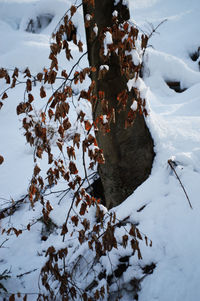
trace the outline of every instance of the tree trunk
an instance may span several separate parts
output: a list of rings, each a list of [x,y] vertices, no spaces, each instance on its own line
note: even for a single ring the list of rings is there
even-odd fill
[[[99,91],[103,91],[108,104],[109,108],[114,108],[115,112],[115,122],[110,123],[110,132],[104,134],[100,127],[96,134],[98,145],[103,151],[105,159],[105,164],[100,164],[98,168],[99,174],[103,185],[106,204],[107,208],[111,208],[121,203],[141,184],[147,179],[151,171],[154,156],[153,145],[153,140],[145,122],[144,116],[137,111],[136,117],[132,126],[125,129],[125,122],[127,118],[133,98],[137,99],[133,89],[129,92],[127,86],[128,79],[121,71],[121,63],[117,54],[113,53],[105,63],[100,54],[101,43],[100,40],[101,32],[106,28],[112,26],[112,15],[114,10],[118,10],[118,17],[121,23],[129,19],[129,11],[127,7],[123,5],[121,0],[115,7],[114,0],[94,0],[94,7],[86,0],[84,0],[83,6],[86,28],[86,35],[88,51],[88,57],[90,66],[95,66],[97,71],[93,73],[92,78],[95,83],[95,94],[97,97],[93,104],[93,120],[95,121],[97,117],[103,115],[102,103],[99,99]],[[126,108],[119,112],[117,97],[122,91],[127,91],[128,97]],[[103,78],[99,78],[100,65],[109,65],[109,69]],[[95,22],[98,28],[98,33],[95,37],[94,30],[94,26]],[[87,25],[88,14],[94,16]]]

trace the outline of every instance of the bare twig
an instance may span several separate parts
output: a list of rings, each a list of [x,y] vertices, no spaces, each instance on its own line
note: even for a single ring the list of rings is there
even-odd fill
[[[73,66],[70,71],[68,77],[66,78],[65,79],[60,86],[56,89],[52,95],[53,96],[63,87],[66,85],[67,81],[71,81],[75,78],[70,79],[70,77],[74,69],[78,64],[79,66],[79,64],[82,59],[88,52],[87,51],[81,55],[77,61]],[[49,103],[48,101],[45,107],[44,111],[45,113],[48,107]]]
[[[18,275],[16,277],[20,278],[24,276],[25,275],[27,275],[38,270],[37,268],[34,269],[29,271]]]
[[[9,239],[8,238],[6,239],[1,243],[0,248],[4,247],[3,246]]]
[[[72,201],[69,209],[67,215],[64,225],[68,226],[67,225],[70,215],[71,212],[76,199],[76,192],[77,194],[80,190],[80,189],[84,183],[85,181],[85,179],[83,179],[81,184],[79,185],[78,190],[77,188],[75,195],[74,193],[73,199]],[[63,236],[63,243],[65,239],[65,233]]]
[[[169,165],[175,174],[184,192],[189,204],[190,208],[193,209],[192,205],[191,204],[190,200],[186,191],[177,173],[174,167],[173,161],[170,159],[169,158],[168,163]]]
[[[86,167],[85,159],[85,155],[84,146],[82,146],[82,153],[83,165],[84,169],[85,177],[88,183],[90,189],[91,185],[88,178]]]
[[[5,208],[1,210],[0,211],[0,220],[10,215],[15,212],[24,201],[28,195],[25,195],[23,198],[15,202],[11,205],[10,206]]]
[[[155,32],[156,34],[157,29],[168,20],[166,19],[165,19],[159,23],[155,28],[153,27],[152,31],[148,37],[149,40]]]
[[[154,28],[152,24],[152,30],[150,34],[148,36],[148,41],[149,41],[151,37],[152,37],[155,32],[156,34],[157,29],[168,20],[166,19],[165,19],[162,21]],[[143,54],[143,58],[146,51],[147,48],[144,48],[143,52],[142,56]]]
[[[58,28],[64,19],[66,15],[67,16],[70,11],[71,7],[70,7],[63,16],[58,23],[53,31],[53,33],[57,32]],[[77,9],[83,5],[82,1],[79,5],[76,5],[76,9]],[[69,21],[70,21],[72,17],[70,17]]]

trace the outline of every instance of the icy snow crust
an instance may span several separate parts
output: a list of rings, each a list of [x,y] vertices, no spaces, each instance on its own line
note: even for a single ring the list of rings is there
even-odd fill
[[[133,277],[141,277],[139,266],[156,262],[156,268],[153,273],[144,278],[139,296],[139,301],[195,301],[200,300],[200,288],[199,284],[200,274],[200,242],[199,238],[200,220],[200,103],[200,75],[198,61],[192,61],[189,55],[200,47],[200,5],[199,0],[167,0],[135,0],[129,2],[131,13],[138,26],[150,34],[151,30],[150,22],[155,28],[162,20],[167,19],[150,40],[151,47],[147,49],[145,56],[144,81],[130,82],[130,86],[139,86],[148,103],[150,113],[146,120],[154,139],[156,155],[151,175],[128,199],[115,209],[119,220],[131,215],[132,222],[139,223],[139,229],[153,241],[152,248],[140,244],[143,260],[138,261],[136,257],[131,258],[131,265],[123,275],[123,281],[127,282]],[[48,66],[49,44],[50,34],[70,4],[70,0],[44,0],[40,1],[26,0],[0,0],[0,66],[12,69],[16,66],[22,69],[29,66],[33,73],[39,72],[44,66]],[[59,234],[61,226],[66,217],[72,194],[68,193],[59,206],[55,195],[48,195],[49,199],[54,208],[51,218],[58,227],[49,236],[47,241],[41,241],[41,234],[44,230],[41,222],[35,223],[30,232],[26,230],[17,238],[12,234],[0,250],[0,274],[6,269],[11,271],[11,278],[3,283],[9,292],[24,292],[33,293],[27,300],[36,300],[34,293],[38,293],[38,279],[40,270],[46,259],[43,255],[48,247],[53,244],[57,248],[62,247],[62,239]],[[19,86],[10,93],[0,113],[0,152],[5,158],[4,164],[0,166],[0,210],[10,205],[10,199],[18,200],[27,193],[27,187],[32,176],[33,160],[33,151],[25,142],[20,121],[16,113],[16,106],[23,98],[24,87]],[[38,203],[33,211],[27,202],[10,218],[2,219],[1,226],[21,228],[40,217],[41,207]],[[40,33],[35,34],[24,31],[28,20],[44,13],[48,13],[54,16],[50,24]],[[189,196],[193,209],[190,208],[183,191],[175,175],[167,162],[171,158],[176,164],[176,170]],[[73,257],[85,251],[84,247],[76,249],[75,240],[73,236],[67,243]],[[179,94],[167,86],[166,81],[177,81],[185,91]],[[76,20],[81,36],[84,37],[81,9]],[[59,63],[63,68],[69,68],[65,58],[61,56]],[[117,265],[119,254],[112,253],[113,266]],[[95,212],[92,208],[87,215],[93,224]],[[38,107],[43,106],[45,100],[39,100],[39,92],[36,87],[34,92],[38,95]],[[90,108],[86,101],[82,103],[90,117]],[[132,295],[124,295],[122,300],[132,301]],[[65,183],[60,183],[56,191],[67,187]],[[80,54],[75,51],[74,60],[70,63],[71,67]],[[39,166],[44,169],[48,167],[44,159]],[[5,241],[7,235],[2,235],[0,244]],[[128,250],[121,249],[121,255],[127,254]],[[103,263],[110,269],[108,258]],[[1,92],[5,87],[1,80],[0,85]],[[79,67],[87,65],[86,58]],[[72,118],[76,119],[75,112],[71,111]],[[33,272],[24,276],[18,277],[29,271]],[[143,211],[138,210],[144,206]],[[47,94],[51,93],[50,87]]]

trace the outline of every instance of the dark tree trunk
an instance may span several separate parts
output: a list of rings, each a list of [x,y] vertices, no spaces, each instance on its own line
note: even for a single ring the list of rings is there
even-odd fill
[[[150,133],[146,125],[145,120],[143,115],[137,113],[133,126],[129,127],[125,130],[125,121],[131,105],[133,97],[137,100],[135,95],[133,89],[128,93],[128,99],[126,109],[118,112],[117,96],[124,90],[128,91],[127,86],[128,78],[123,74],[121,74],[121,69],[119,57],[113,53],[105,63],[100,55],[100,49],[101,45],[99,37],[102,30],[108,27],[112,26],[112,14],[114,10],[118,10],[118,15],[121,23],[129,19],[129,9],[120,2],[114,7],[114,0],[95,0],[95,6],[88,4],[88,1],[84,1],[83,7],[86,24],[86,14],[94,15],[90,24],[86,28],[86,33],[88,52],[88,57],[90,66],[95,66],[97,71],[93,73],[92,78],[96,83],[95,93],[98,98],[98,91],[103,91],[110,107],[114,108],[116,113],[115,118],[115,123],[111,123],[110,128],[110,132],[105,134],[100,129],[96,132],[96,136],[99,146],[103,151],[105,159],[105,164],[99,164],[99,173],[103,185],[106,203],[107,208],[111,208],[121,203],[142,183],[147,179],[151,171],[154,156],[153,145],[153,141]],[[93,118],[94,120],[103,113],[101,102],[97,99],[93,104]],[[99,79],[98,73],[100,66],[106,64],[110,67],[104,78]],[[98,35],[95,36],[93,28],[96,22],[98,29]]]

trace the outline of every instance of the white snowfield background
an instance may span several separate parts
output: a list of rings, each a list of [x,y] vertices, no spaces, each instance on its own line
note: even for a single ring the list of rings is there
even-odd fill
[[[143,279],[138,301],[200,301],[200,57],[197,52],[200,45],[200,0],[128,0],[132,19],[140,29],[149,34],[162,22],[150,39],[145,55],[144,79],[137,83],[145,94],[149,108],[149,115],[146,120],[154,140],[156,155],[150,177],[129,197],[121,205],[114,209],[120,220],[130,215],[132,221],[138,223],[140,231],[148,236],[153,242],[152,249],[141,243],[142,261],[146,264],[155,263],[156,267],[153,273]],[[33,74],[50,65],[48,60],[50,36],[63,14],[70,6],[71,0],[0,0],[0,67],[11,69],[17,66],[21,71],[28,66]],[[59,228],[65,219],[71,198],[70,192],[60,205],[52,195],[48,196],[54,208],[50,218],[59,226],[46,241],[41,241],[42,224],[38,222],[29,231],[25,231],[17,239],[14,234],[8,237],[4,234],[0,236],[0,266],[0,274],[7,270],[11,272],[11,278],[2,282],[10,293],[29,293],[28,300],[37,300],[39,271],[46,260],[44,256],[46,248],[53,244],[58,248],[62,243]],[[32,176],[33,160],[33,151],[26,143],[21,124],[22,117],[16,115],[16,105],[23,100],[24,87],[20,86],[8,92],[9,98],[5,100],[0,113],[0,154],[6,159],[0,167],[0,210],[10,205],[12,199],[16,201],[26,195],[29,182]],[[28,203],[20,208],[14,215],[1,221],[0,230],[6,226],[24,227],[30,222],[39,217],[41,208],[38,203],[33,212]],[[52,19],[49,24],[44,21],[40,30],[34,33],[25,31],[30,19],[44,14]],[[183,190],[176,176],[168,164],[168,160],[174,160],[176,171],[189,197],[193,209],[191,209]],[[82,39],[85,35],[82,14],[80,9],[75,19]],[[63,68],[70,68],[78,55],[78,50],[69,64],[62,55],[58,64]],[[180,82],[181,93],[176,92],[168,86],[166,82]],[[137,269],[132,267],[125,272],[124,279],[131,279],[134,272],[137,277]],[[7,87],[0,80],[0,92]],[[131,297],[127,295],[122,300],[132,301]],[[191,59],[193,53],[197,53],[196,61]],[[61,182],[58,188],[63,189],[66,184]],[[45,162],[41,161],[40,167],[46,167]],[[86,57],[81,64],[87,65]],[[26,276],[19,276],[30,271]],[[38,99],[38,103],[42,105],[42,101]],[[36,87],[34,91],[39,94]],[[138,210],[144,206],[143,211]]]

